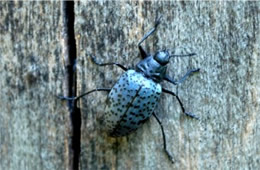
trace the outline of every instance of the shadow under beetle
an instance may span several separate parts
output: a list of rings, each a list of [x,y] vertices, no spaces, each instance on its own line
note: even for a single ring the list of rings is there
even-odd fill
[[[175,96],[179,103],[184,114],[192,118],[198,119],[198,117],[191,113],[186,111],[179,97],[173,92],[161,87],[159,83],[165,80],[175,85],[182,83],[185,79],[193,73],[200,71],[197,69],[189,70],[179,81],[175,81],[166,74],[167,66],[171,57],[188,56],[196,55],[194,53],[185,55],[170,55],[167,50],[157,51],[154,56],[148,55],[141,45],[143,41],[147,39],[157,28],[160,22],[157,18],[154,28],[147,32],[138,44],[139,50],[141,54],[142,60],[137,64],[135,69],[128,69],[124,66],[120,64],[112,62],[113,63],[101,63],[97,62],[94,56],[91,56],[92,61],[99,66],[115,65],[126,71],[119,79],[112,88],[100,88],[94,89],[74,98],[65,97],[61,97],[61,99],[70,100],[77,100],[82,97],[96,91],[108,91],[108,101],[103,118],[105,128],[110,136],[116,137],[125,136],[134,131],[139,127],[152,115],[155,117],[161,128],[163,139],[163,147],[166,154],[172,163],[174,163],[174,159],[168,151],[167,149],[164,128],[160,120],[154,111],[162,92]]]

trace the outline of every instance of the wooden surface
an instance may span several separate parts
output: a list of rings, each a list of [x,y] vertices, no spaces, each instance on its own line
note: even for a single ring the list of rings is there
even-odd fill
[[[123,71],[116,67],[99,67],[91,62],[89,56],[93,53],[100,62],[118,62],[130,67],[135,65],[140,59],[137,44],[147,30],[153,27],[156,16],[162,16],[162,21],[157,32],[145,42],[144,48],[152,54],[157,50],[165,48],[176,54],[181,54],[195,52],[197,56],[186,58],[172,58],[167,71],[171,77],[180,78],[188,69],[201,68],[201,72],[194,75],[177,87],[165,82],[161,85],[177,93],[182,100],[186,109],[201,117],[200,121],[188,118],[181,113],[181,109],[175,98],[166,94],[162,95],[156,112],[159,116],[165,128],[168,145],[168,149],[174,156],[176,163],[171,165],[163,151],[162,135],[158,124],[153,117],[137,131],[127,137],[115,139],[109,137],[103,132],[99,119],[104,113],[107,92],[96,92],[84,98],[78,103],[82,114],[80,169],[218,169],[257,169],[260,165],[260,114],[260,27],[260,2],[157,2],[109,2],[99,1],[75,2],[75,32],[77,46],[78,94],[99,87],[112,87]],[[66,103],[56,99],[55,95],[64,94],[64,65],[62,53],[61,32],[62,28],[60,2],[0,2],[0,90],[0,169],[68,169],[68,142],[69,116]]]

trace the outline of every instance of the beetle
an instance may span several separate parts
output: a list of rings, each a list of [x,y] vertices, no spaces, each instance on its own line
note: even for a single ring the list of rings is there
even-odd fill
[[[163,138],[163,147],[166,154],[172,163],[175,161],[167,149],[167,146],[164,128],[158,116],[154,111],[159,100],[161,93],[166,93],[175,96],[181,107],[183,113],[191,118],[200,119],[192,113],[186,111],[182,102],[178,96],[173,92],[162,87],[160,83],[165,80],[175,85],[182,83],[185,79],[193,73],[197,72],[201,69],[195,69],[189,70],[178,82],[171,78],[166,73],[168,64],[171,57],[193,56],[195,53],[183,55],[170,55],[167,49],[158,51],[153,55],[149,55],[143,48],[141,44],[145,40],[156,31],[157,28],[160,23],[160,18],[155,21],[155,25],[150,31],[146,33],[138,44],[138,46],[142,59],[136,66],[135,69],[129,69],[121,64],[113,62],[109,63],[99,63],[94,56],[91,56],[92,61],[99,66],[116,65],[125,71],[112,88],[97,88],[87,92],[79,96],[70,98],[68,97],[61,97],[62,99],[69,100],[77,100],[82,97],[96,91],[105,91],[109,92],[108,96],[108,100],[103,118],[105,130],[107,131],[109,136],[116,137],[126,136],[140,127],[152,114],[160,126]]]

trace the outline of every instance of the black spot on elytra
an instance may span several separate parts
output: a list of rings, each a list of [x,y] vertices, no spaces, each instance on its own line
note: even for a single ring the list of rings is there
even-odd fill
[[[140,111],[142,110],[139,110],[139,114],[136,116],[143,118],[145,118],[145,115]]]
[[[135,116],[136,116],[134,112],[130,112],[129,114]]]
[[[136,105],[134,106],[132,107],[136,109],[140,108],[140,105]]]
[[[130,124],[135,125],[138,123],[134,121],[131,121]]]
[[[143,120],[138,121],[137,125],[138,123],[138,125],[142,124],[147,120],[145,119]]]
[[[117,107],[117,111],[122,112],[122,109],[118,108]]]
[[[144,100],[147,98],[144,96],[140,96],[141,99]]]

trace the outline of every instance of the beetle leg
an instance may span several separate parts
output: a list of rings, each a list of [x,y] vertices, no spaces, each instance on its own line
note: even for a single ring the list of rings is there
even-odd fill
[[[188,57],[196,55],[196,53],[192,53],[188,54],[181,54],[177,55],[179,54],[175,55],[171,55],[170,57]]]
[[[197,69],[188,70],[186,74],[181,78],[177,81],[174,80],[167,75],[165,75],[164,80],[165,80],[175,85],[181,84],[181,83],[187,79],[187,77],[191,76],[193,72],[194,73],[198,72],[201,70],[199,68]]]
[[[199,121],[199,117],[190,112],[186,112],[184,107],[183,104],[178,96],[173,92],[166,89],[162,88],[162,91],[166,93],[170,94],[176,97],[179,103],[184,114],[192,118],[198,119]]]
[[[90,56],[92,61],[96,64],[100,66],[113,65],[115,65],[119,67],[125,71],[129,70],[124,66],[121,64],[113,62],[109,63],[100,63],[96,60],[95,56],[91,56],[93,55]]]
[[[178,84],[180,84],[188,77],[193,73],[199,72],[201,70],[199,68],[197,69],[188,70],[186,74],[180,79],[178,80]]]
[[[161,128],[163,139],[163,144],[164,150],[166,154],[172,163],[174,163],[174,160],[172,156],[167,149],[166,139],[163,125],[162,124],[162,123],[156,114],[153,112],[153,115],[159,124]]]
[[[177,82],[171,78],[167,75],[165,75],[164,77],[164,81],[165,80],[175,85],[178,85],[178,82]]]
[[[145,34],[138,44],[139,50],[141,54],[141,56],[143,59],[147,57],[148,55],[141,45],[143,41],[147,39],[149,36],[155,32],[157,28],[160,23],[160,18],[162,17],[160,17],[156,19],[154,27],[148,32]]]
[[[64,100],[78,100],[80,98],[93,92],[100,91],[108,91],[108,92],[112,89],[110,88],[97,88],[95,89],[94,89],[85,93],[82,94],[76,97],[71,97],[57,96],[59,99]]]
[[[147,53],[139,43],[138,47],[139,45],[139,49],[141,56],[142,59],[146,58],[148,55]]]

